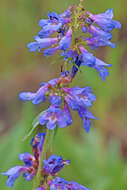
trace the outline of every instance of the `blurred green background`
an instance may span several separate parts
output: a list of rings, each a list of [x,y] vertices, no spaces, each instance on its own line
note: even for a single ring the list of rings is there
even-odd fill
[[[122,29],[113,31],[113,39],[118,46],[114,49],[107,47],[101,49],[94,54],[108,63],[114,64],[110,71],[110,75],[104,84],[96,72],[88,68],[82,68],[82,72],[78,74],[72,85],[78,84],[79,86],[90,85],[98,98],[91,110],[100,120],[92,122],[92,127],[90,133],[86,134],[82,127],[82,120],[73,112],[73,126],[59,130],[53,145],[53,152],[59,155],[63,155],[65,159],[67,158],[71,159],[71,164],[58,174],[68,180],[74,180],[84,185],[89,187],[93,190],[127,190],[127,102],[127,44],[127,18],[126,14],[127,0],[90,0],[84,2],[85,8],[94,13],[104,12],[108,8],[114,8],[115,19],[122,23]],[[47,107],[47,105],[42,104],[36,107],[30,103],[24,104],[18,100],[18,94],[22,91],[35,91],[39,86],[40,82],[49,80],[59,75],[60,71],[60,64],[51,65],[51,63],[55,57],[48,59],[44,58],[39,52],[30,53],[25,45],[32,40],[39,30],[38,22],[40,18],[45,17],[48,10],[60,13],[66,9],[72,4],[78,3],[78,0],[61,1],[59,0],[38,0],[34,1],[28,0],[15,0],[11,1],[7,0],[0,3],[0,43],[1,47],[0,54],[1,59],[0,64],[0,132],[0,171],[2,172],[15,165],[22,163],[17,159],[20,152],[31,151],[29,144],[30,139],[22,143],[22,139],[31,126],[31,122],[38,112]],[[26,182],[21,178],[15,182],[14,190],[31,189],[32,182]],[[5,186],[6,177],[0,175],[0,190],[5,190],[10,189]]]

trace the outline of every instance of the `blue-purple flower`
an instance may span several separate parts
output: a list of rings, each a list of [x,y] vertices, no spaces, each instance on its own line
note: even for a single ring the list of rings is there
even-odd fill
[[[50,190],[67,190],[66,185],[67,185],[67,181],[59,177],[55,177],[57,178],[54,178],[52,182],[51,181]]]
[[[72,118],[68,107],[66,103],[63,109],[62,109],[58,106],[52,105],[39,117],[39,121],[40,125],[46,125],[46,126],[48,129],[53,130],[57,126],[61,128],[65,127],[72,124]]]
[[[88,28],[84,27],[82,27],[82,29],[84,33],[89,32],[91,36],[92,34],[93,37],[98,36],[102,38],[105,38],[109,40],[112,39],[112,34],[110,32],[106,32],[102,29],[99,27],[92,25],[91,24]]]
[[[96,100],[96,96],[93,94],[92,93],[92,89],[91,91],[90,87],[81,88],[77,87],[71,88],[64,87],[63,90],[63,91],[67,93],[67,95],[65,95],[65,100],[71,109],[77,111],[83,121],[83,127],[86,131],[88,133],[90,129],[91,125],[91,119],[98,119],[86,108],[89,107],[93,104],[91,103]]]
[[[92,21],[92,23],[96,23],[97,24],[107,32],[113,30],[115,28],[116,28],[120,29],[121,27],[121,25],[118,21],[112,20],[113,16],[113,9],[109,9],[104,13],[94,15],[90,13],[89,12],[89,16]]]
[[[72,37],[72,30],[70,27],[66,34],[61,40],[59,43],[60,48],[61,50],[65,50],[68,49],[71,43]]]
[[[66,165],[70,164],[70,160],[63,160],[63,158],[64,157],[60,156],[53,155],[49,157],[48,160],[43,160],[44,165],[43,168],[43,173],[47,174],[45,175],[50,175],[54,176],[55,175],[62,169],[63,169],[64,165]]]
[[[57,37],[53,38],[41,38],[37,36],[35,36],[34,39],[36,42],[32,42],[27,45],[27,47],[31,50],[29,51],[33,52],[37,50],[39,51],[43,48],[46,48],[52,45],[57,43],[58,42],[58,38]]]
[[[93,93],[92,95],[92,91],[90,87],[83,87],[85,88],[75,87],[71,88],[63,87],[63,91],[67,93],[67,96],[66,94],[65,99],[71,108],[72,109],[74,110],[80,106],[84,106],[88,107],[92,106],[92,102],[96,100],[96,97]]]
[[[43,53],[44,53],[44,56],[48,56],[52,55],[58,51],[59,50],[59,46],[57,46],[52,48],[46,49],[45,49]]]
[[[58,79],[54,79],[52,80],[47,83],[41,83],[41,87],[37,91],[36,93],[28,92],[23,92],[19,94],[19,98],[23,101],[25,102],[28,101],[32,101],[33,104],[38,104],[42,102],[42,101],[45,102],[46,98],[46,93],[48,93],[50,88],[54,88],[56,84]]]
[[[109,72],[108,71],[105,67],[109,67],[113,66],[111,64],[107,64],[101,60],[93,56],[93,54],[88,52],[84,47],[81,46],[79,47],[82,54],[81,65],[85,65],[86,66],[91,67],[98,71],[99,74],[103,81],[105,81],[105,77],[109,76]]]
[[[46,27],[45,25],[41,31],[40,29],[40,32],[38,34],[39,37],[42,38],[47,38],[48,37],[58,30],[59,30],[62,25],[62,23],[54,24],[50,23],[46,25]]]
[[[55,12],[50,13],[49,11],[47,15],[48,17],[48,19],[41,19],[39,22],[40,27],[44,27],[43,28],[49,25],[51,25],[53,27],[58,25],[59,24],[63,25],[70,22],[70,18],[71,12],[70,10],[65,10],[67,11],[63,11],[65,12],[59,15]]]
[[[32,163],[34,160],[35,159],[34,156],[26,152],[24,153],[20,153],[19,155],[19,159],[25,163],[23,164],[27,167],[33,166],[32,165]]]
[[[84,39],[88,46],[90,46],[92,50],[96,50],[98,47],[105,46],[109,45],[110,47],[115,48],[115,44],[111,42],[109,42],[111,41],[107,39],[109,38],[97,36],[93,36],[95,37],[91,37]]]
[[[71,181],[69,182],[59,177],[56,177],[52,182],[50,186],[50,190],[90,190],[90,189],[85,187],[85,186],[82,185],[77,183],[78,182]]]
[[[8,170],[7,172],[1,174],[4,175],[8,176],[8,179],[6,183],[7,186],[13,187],[14,184],[16,180],[20,175],[23,171],[23,176],[26,181],[28,181],[32,180],[34,175],[34,171],[33,167],[31,167],[33,162],[35,161],[34,157],[30,157],[33,155],[28,156],[28,155],[26,156],[27,153],[23,153],[22,156],[23,158],[24,156],[24,160],[21,161],[24,161],[25,165],[26,166],[16,166]]]
[[[99,119],[94,116],[93,115],[86,107],[82,106],[80,106],[78,110],[78,112],[83,121],[83,127],[87,133],[90,131],[91,125],[91,119],[97,119],[95,120]]]
[[[6,184],[8,186],[13,187],[15,180],[19,177],[20,173],[24,171],[25,173],[27,170],[27,168],[22,166],[16,166],[12,168],[7,171],[7,172],[1,174],[7,176],[8,178]]]
[[[68,183],[66,186],[68,190],[90,190],[90,189],[85,187],[85,186],[82,185],[77,183],[78,182],[71,181],[69,182]]]

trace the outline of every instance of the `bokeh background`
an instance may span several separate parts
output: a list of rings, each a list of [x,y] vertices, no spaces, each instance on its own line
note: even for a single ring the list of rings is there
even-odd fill
[[[115,19],[119,20],[122,24],[122,29],[113,31],[113,40],[118,45],[114,50],[109,47],[101,48],[95,55],[114,66],[110,70],[110,75],[107,79],[106,83],[102,82],[97,73],[91,69],[87,68],[82,68],[82,72],[78,74],[72,85],[78,84],[79,86],[90,85],[97,97],[97,100],[94,104],[91,110],[100,120],[92,122],[92,127],[90,133],[86,134],[82,127],[82,120],[73,112],[73,126],[59,130],[55,138],[53,146],[53,152],[59,155],[63,155],[65,159],[70,157],[71,161],[71,165],[62,170],[59,175],[69,180],[74,180],[87,186],[94,190],[127,190],[127,44],[127,0],[90,0],[84,2],[85,8],[94,13],[99,13],[103,12],[108,8],[114,8]],[[35,91],[39,86],[40,82],[49,80],[59,75],[60,71],[60,63],[52,65],[54,57],[46,60],[40,52],[30,53],[25,45],[32,40],[39,30],[38,22],[40,18],[45,17],[48,10],[60,13],[66,9],[71,4],[78,3],[78,0],[68,0],[64,1],[60,0],[15,0],[11,1],[7,0],[0,3],[0,44],[1,48],[0,53],[0,137],[0,173],[17,164],[22,164],[18,159],[18,153],[26,151],[32,152],[29,145],[30,138],[26,141],[22,141],[24,136],[31,126],[33,119],[42,108],[45,109],[48,105],[42,104],[36,107],[30,103],[23,103],[19,101],[18,96],[19,92],[24,91]],[[16,182],[14,186],[14,190],[31,189],[32,182],[25,182],[21,176]],[[0,189],[5,190],[10,189],[5,186],[6,177],[0,175]]]

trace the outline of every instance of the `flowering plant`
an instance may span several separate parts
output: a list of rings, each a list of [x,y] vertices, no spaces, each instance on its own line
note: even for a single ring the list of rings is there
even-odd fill
[[[7,186],[13,187],[15,181],[23,171],[23,176],[27,182],[28,181],[33,180],[33,190],[44,190],[48,189],[53,190],[90,190],[90,189],[73,181],[67,181],[57,176],[58,172],[66,165],[70,164],[70,160],[64,160],[62,156],[53,155],[46,159],[46,153],[50,147],[49,146],[49,142],[58,128],[63,128],[72,124],[71,110],[77,111],[83,122],[83,127],[87,133],[90,131],[91,126],[91,122],[93,119],[97,119],[89,110],[96,98],[89,86],[81,88],[77,86],[70,87],[70,84],[76,76],[77,72],[79,71],[81,66],[87,66],[96,70],[104,82],[109,74],[107,67],[111,67],[111,64],[108,64],[97,58],[91,53],[87,49],[95,50],[102,46],[106,46],[108,45],[114,49],[115,45],[112,41],[111,43],[112,36],[111,31],[115,28],[121,29],[121,24],[117,21],[113,20],[113,10],[109,9],[104,13],[94,15],[85,9],[82,4],[83,0],[80,0],[79,6],[71,6],[61,14],[53,13],[48,12],[48,19],[41,19],[39,22],[41,29],[37,36],[33,37],[35,41],[28,44],[28,47],[31,52],[38,50],[40,53],[44,48],[43,54],[48,57],[58,52],[58,60],[62,62],[62,71],[59,77],[40,84],[40,88],[35,92],[21,92],[19,95],[20,100],[25,101],[32,101],[33,104],[39,104],[46,101],[48,99],[50,105],[49,108],[40,113],[35,120],[33,127],[28,135],[29,137],[35,128],[37,129],[41,127],[41,134],[39,131],[31,141],[31,145],[33,154],[25,153],[19,155],[19,159],[24,162],[24,166],[16,166],[1,174],[8,176]]]

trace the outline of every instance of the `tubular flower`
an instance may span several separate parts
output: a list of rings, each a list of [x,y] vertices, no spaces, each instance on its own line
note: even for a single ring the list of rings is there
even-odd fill
[[[51,130],[53,130],[56,126],[57,123],[58,127],[62,128],[67,126],[71,124],[72,123],[72,119],[70,113],[71,112],[66,112],[65,107],[62,111],[59,106],[53,106],[51,105],[45,112],[44,114],[39,117],[39,121],[40,125],[45,125],[46,123],[46,127]]]
[[[43,160],[44,165],[43,168],[43,173],[45,173],[47,175],[53,175],[53,176],[57,174],[64,166],[65,165],[66,165],[70,164],[70,160],[63,160],[62,156],[59,156],[53,155],[49,157],[48,160]]]
[[[42,101],[45,102],[46,98],[46,93],[48,93],[49,89],[55,87],[56,83],[58,79],[54,79],[52,80],[47,83],[41,83],[41,87],[39,89],[36,93],[27,92],[23,92],[19,94],[19,98],[23,101],[25,102],[28,101],[32,101],[33,104],[38,104],[42,102]]]
[[[90,190],[90,189],[85,187],[85,186],[82,185],[77,183],[77,182],[72,181],[68,182],[65,180],[61,178],[57,177],[52,181],[52,182],[50,186],[50,190]]]
[[[33,52],[37,50],[39,51],[43,48],[46,48],[52,45],[57,43],[58,42],[58,38],[43,38],[41,39],[40,37],[36,36],[35,35],[34,40],[36,40],[36,42],[33,42],[29,43],[27,47],[29,48],[31,52]]]
[[[101,60],[93,56],[94,55],[90,53],[85,49],[83,49],[85,48],[81,46],[79,47],[82,54],[81,65],[85,65],[89,67],[91,67],[98,71],[99,74],[103,81],[105,81],[105,76],[106,78],[109,74],[108,70],[104,67],[107,66],[105,67],[109,67],[113,66],[111,64],[107,64],[105,63]]]
[[[84,39],[86,41],[87,45],[91,47],[91,49],[96,50],[98,47],[105,46],[109,45],[110,47],[115,48],[115,44],[109,41],[106,37],[101,38],[98,36],[94,36],[96,37],[91,37]]]
[[[27,168],[22,166],[16,166],[12,168],[7,171],[7,172],[1,174],[9,177],[8,178],[8,179],[6,183],[7,186],[13,187],[15,180],[19,177],[20,173],[24,171],[24,172],[27,171]]]
[[[91,123],[91,119],[96,119],[96,120],[98,119],[94,116],[93,115],[87,108],[80,106],[78,110],[78,112],[83,121],[83,127],[87,133],[90,131]]]
[[[70,28],[67,32],[66,34],[61,40],[59,44],[61,50],[65,50],[68,49],[71,43],[72,37],[72,29]]]
[[[44,50],[44,56],[48,56],[52,55],[58,51],[59,50],[59,46],[56,47],[52,48],[51,48]]]
[[[69,182],[68,183],[66,186],[68,190],[79,190],[77,189],[82,190],[90,190],[90,189],[85,187],[85,186],[82,185],[77,183],[78,182],[71,181]]]
[[[58,30],[62,25],[62,23],[57,23],[59,24],[54,25],[50,23],[48,25],[44,26],[42,30],[40,31],[38,35],[39,35],[40,38],[44,38],[48,37]]]
[[[105,13],[101,13],[101,14],[94,15],[90,13],[89,16],[89,17],[92,21],[92,23],[96,23],[97,24],[107,32],[113,30],[115,28],[120,29],[121,27],[121,25],[118,21],[112,20],[113,16],[113,9],[108,9]]]
[[[91,36],[92,34],[92,37],[96,37],[97,36],[103,38],[105,38],[109,40],[112,39],[112,34],[110,32],[106,32],[102,29],[96,26],[92,25],[91,24],[88,28],[84,27],[82,28],[84,29],[82,29],[84,33],[89,32]]]

